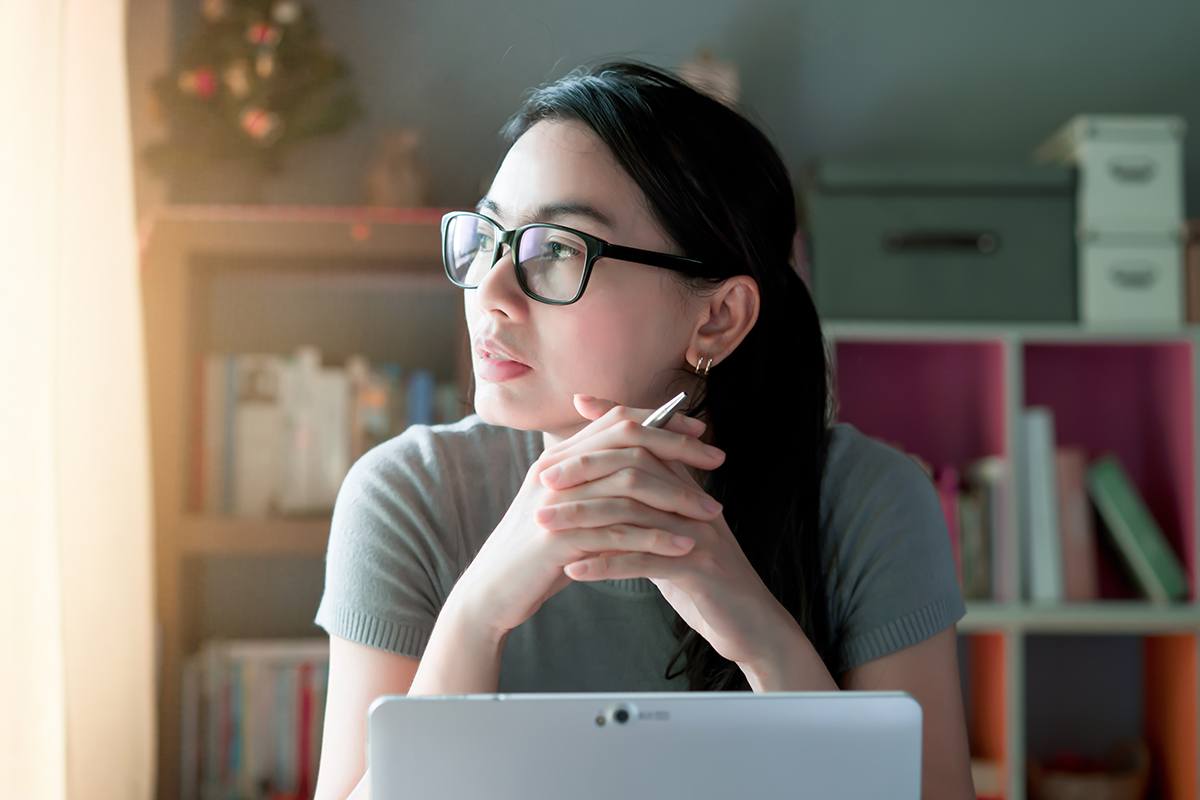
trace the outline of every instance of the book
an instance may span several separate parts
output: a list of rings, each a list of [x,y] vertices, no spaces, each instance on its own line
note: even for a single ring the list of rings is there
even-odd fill
[[[181,796],[202,798],[251,797],[308,797],[316,782],[328,676],[328,641],[324,639],[277,640],[213,640],[204,643],[199,653],[185,661],[185,672],[202,691],[183,694],[183,720],[196,723],[184,739],[197,744],[188,748],[181,783]]]
[[[1021,421],[1024,484],[1026,500],[1023,519],[1025,526],[1027,544],[1023,551],[1027,554],[1028,596],[1034,603],[1058,603],[1063,599],[1061,539],[1058,529],[1058,513],[1056,475],[1054,460],[1055,432],[1053,413],[1049,407],[1035,406],[1022,410]]]
[[[236,359],[227,356],[222,362],[224,376],[223,383],[223,411],[221,415],[221,450],[222,456],[220,468],[221,472],[221,498],[220,511],[224,514],[233,514],[233,500],[235,421],[233,410],[236,406],[237,389],[236,376]]]
[[[284,422],[280,394],[286,360],[279,356],[268,354],[241,354],[229,357],[233,360],[237,400],[232,412],[234,417],[232,512],[239,516],[265,517],[276,508],[278,479],[283,451]]]
[[[190,420],[191,428],[190,466],[191,476],[189,483],[189,497],[188,502],[190,510],[199,512],[204,510],[205,501],[203,497],[205,465],[205,450],[203,434],[205,416],[207,412],[205,407],[206,379],[206,357],[199,354],[193,361],[193,371],[190,388],[193,412]]]
[[[192,507],[205,513],[253,517],[330,512],[349,467],[368,450],[399,434],[412,423],[435,424],[454,422],[463,414],[456,382],[439,383],[430,369],[406,370],[389,361],[373,367],[363,356],[350,356],[345,367],[323,366],[319,349],[303,345],[290,356],[266,353],[210,353],[196,360],[195,417],[191,433],[194,445],[190,466]]]
[[[321,513],[332,508],[342,481],[350,467],[350,383],[345,371],[337,367],[322,367],[320,352],[314,347],[301,347],[284,370],[281,394],[285,434],[282,458],[283,469],[279,491],[279,510],[284,513]]]
[[[937,468],[934,475],[934,485],[937,490],[942,511],[945,518],[960,591],[963,585],[963,575],[958,514],[958,497],[960,482],[958,470],[952,465],[944,465]]]
[[[435,379],[431,372],[425,369],[413,369],[410,374],[407,388],[408,424],[435,424]]]
[[[1108,531],[1144,595],[1153,602],[1164,603],[1185,598],[1189,589],[1187,577],[1180,562],[1116,456],[1107,454],[1093,463],[1087,470],[1088,490]]]
[[[226,372],[225,355],[212,352],[204,357],[204,382],[202,406],[203,422],[199,448],[202,452],[200,481],[202,485],[199,493],[202,499],[199,508],[210,514],[222,513],[224,509],[223,465],[224,461],[224,425]]]
[[[350,382],[352,399],[351,404],[350,461],[354,461],[390,436],[394,425],[391,415],[390,393],[393,389],[385,374],[373,370],[365,356],[356,355],[347,360],[346,371]]]
[[[976,486],[965,486],[958,495],[959,527],[963,573],[962,591],[964,599],[985,600],[991,597],[990,577],[990,562],[984,517],[982,488]]]
[[[181,725],[180,748],[180,788],[179,797],[183,800],[197,800],[201,776],[199,769],[201,763],[199,733],[202,729],[199,714],[200,702],[199,669],[195,661],[189,660],[183,664],[181,675]]]
[[[990,599],[1001,602],[1014,602],[1017,598],[1016,575],[1011,566],[1009,554],[1012,540],[1010,504],[1011,480],[1008,459],[1002,456],[991,455],[976,459],[967,465],[965,473],[968,484],[979,488],[981,500],[981,517],[985,533],[983,538],[987,545],[988,595]]]
[[[1070,602],[1085,602],[1097,600],[1099,595],[1096,546],[1091,505],[1086,488],[1087,454],[1081,447],[1064,447],[1056,449],[1056,475],[1059,504],[1058,505],[1063,567],[1063,598]]]

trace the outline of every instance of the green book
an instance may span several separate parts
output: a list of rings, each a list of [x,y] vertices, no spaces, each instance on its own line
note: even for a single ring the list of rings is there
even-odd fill
[[[1099,459],[1090,466],[1087,474],[1088,490],[1115,542],[1145,595],[1152,601],[1162,603],[1185,598],[1188,590],[1188,581],[1179,559],[1172,551],[1161,530],[1149,512],[1118,460],[1111,454]]]

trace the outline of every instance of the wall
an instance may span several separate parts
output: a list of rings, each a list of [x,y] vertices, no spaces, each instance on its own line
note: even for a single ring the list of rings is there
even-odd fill
[[[1075,112],[1182,113],[1192,126],[1186,158],[1193,217],[1200,214],[1200,2],[1177,0],[1135,5],[1117,0],[1067,0],[1052,3],[927,0],[893,3],[868,0],[656,0],[609,0],[603,3],[570,3],[530,0],[413,3],[375,0],[348,3],[319,0],[315,5],[332,45],[349,58],[370,116],[335,141],[305,146],[293,154],[291,173],[270,189],[270,200],[347,203],[360,200],[360,178],[377,132],[393,125],[415,125],[425,132],[424,155],[434,176],[431,205],[472,203],[502,155],[495,133],[528,88],[597,57],[626,55],[672,67],[704,45],[741,66],[744,102],[781,151],[792,172],[816,155],[885,156],[949,155],[963,158],[1024,159],[1041,139]],[[196,0],[175,0],[176,28],[181,36],[198,14]]]

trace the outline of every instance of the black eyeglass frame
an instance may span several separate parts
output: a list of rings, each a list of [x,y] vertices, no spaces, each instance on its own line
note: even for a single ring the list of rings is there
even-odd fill
[[[696,274],[708,272],[707,265],[701,260],[687,257],[613,244],[580,230],[552,223],[533,222],[509,231],[486,215],[473,211],[450,211],[442,217],[440,229],[443,266],[448,279],[457,286],[464,289],[478,288],[478,284],[468,285],[456,280],[452,274],[447,249],[447,231],[451,220],[465,216],[475,217],[485,221],[496,229],[498,233],[489,270],[499,260],[503,245],[507,244],[513,256],[514,268],[519,285],[525,294],[536,301],[553,305],[568,305],[578,301],[586,289],[595,260],[604,257]],[[576,236],[585,242],[587,250],[584,270],[577,293],[569,300],[552,300],[539,296],[529,288],[518,259],[520,237],[528,228],[542,227],[560,230]]]

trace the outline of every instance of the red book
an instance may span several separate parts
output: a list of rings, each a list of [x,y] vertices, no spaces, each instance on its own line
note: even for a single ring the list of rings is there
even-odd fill
[[[943,513],[946,519],[956,571],[960,588],[963,584],[963,578],[958,516],[958,502],[959,474],[957,469],[951,465],[946,465],[938,468],[934,481],[939,497]]]
[[[312,696],[310,674],[312,670],[312,664],[306,661],[299,664],[298,677],[299,696],[298,700],[299,716],[297,772],[297,792],[299,797],[310,798],[313,787],[309,787],[309,778],[311,771],[311,755],[309,743],[311,738],[312,712]]]
[[[1056,465],[1058,497],[1059,529],[1062,547],[1064,588],[1064,600],[1070,602],[1095,601],[1098,597],[1097,562],[1095,535],[1086,481],[1087,463],[1086,453],[1078,447],[1061,447],[1056,450]]]

